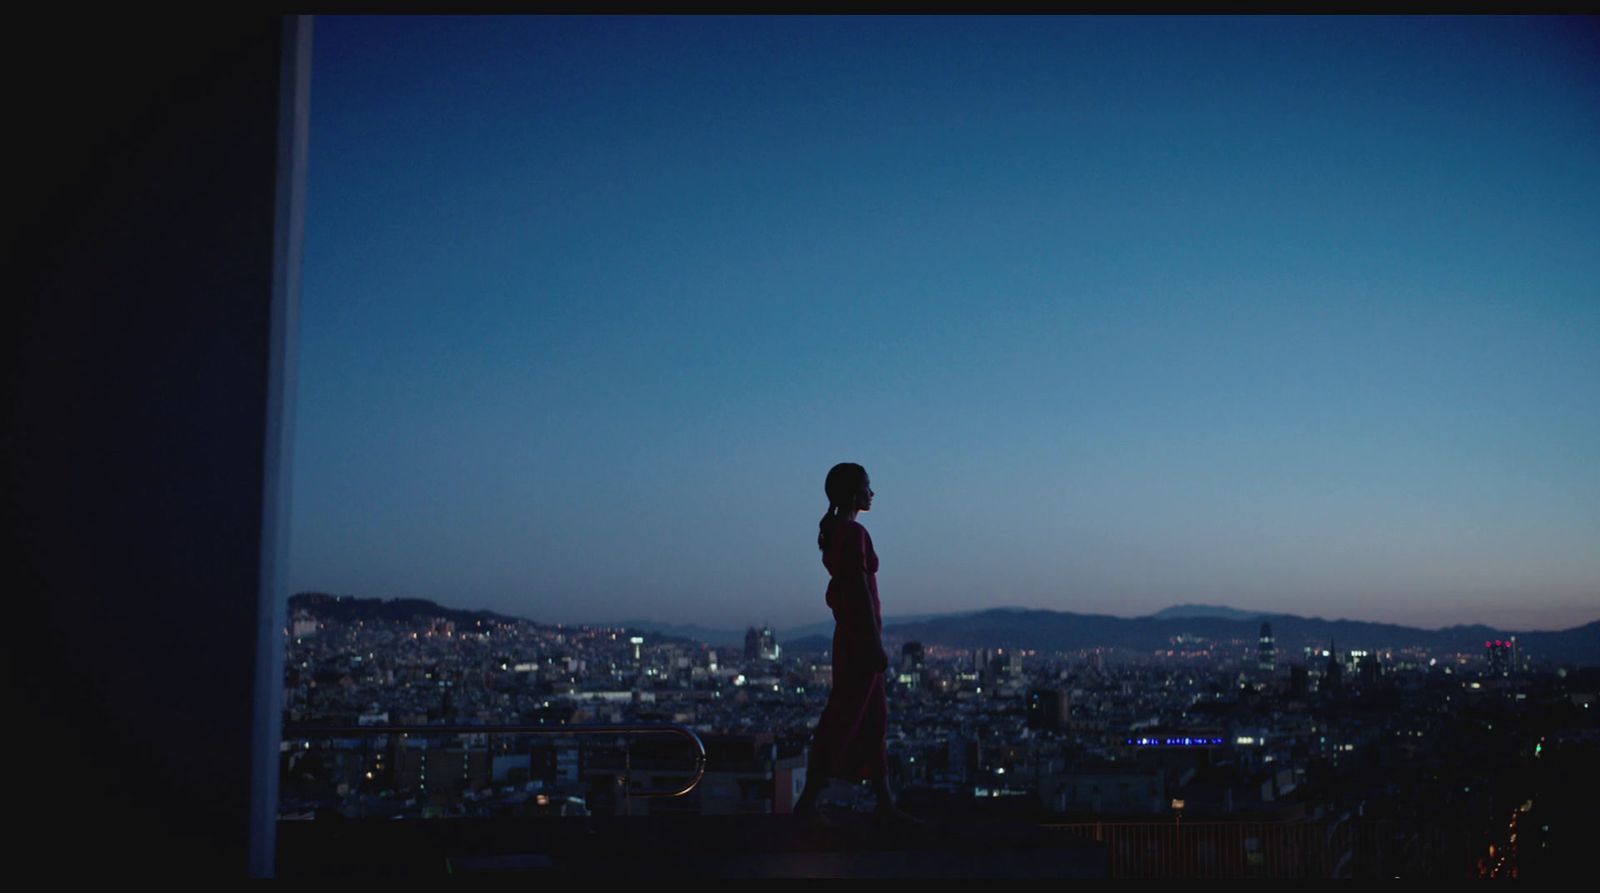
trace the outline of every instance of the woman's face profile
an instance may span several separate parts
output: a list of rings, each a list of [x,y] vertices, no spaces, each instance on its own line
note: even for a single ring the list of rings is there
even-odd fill
[[[870,486],[870,478],[863,477],[861,488],[857,495],[857,500],[859,511],[869,511],[874,494]]]

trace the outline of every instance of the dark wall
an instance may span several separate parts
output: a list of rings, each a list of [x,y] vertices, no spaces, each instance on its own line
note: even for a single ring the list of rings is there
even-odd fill
[[[277,15],[177,23],[148,18],[107,19],[86,14],[16,23],[8,60],[13,178],[5,356],[4,509],[11,542],[2,585],[16,612],[8,629],[16,701],[7,736],[27,744],[7,782],[8,814],[25,822],[24,838],[11,844],[25,863],[79,871],[244,874],[246,865],[270,328],[282,24]]]

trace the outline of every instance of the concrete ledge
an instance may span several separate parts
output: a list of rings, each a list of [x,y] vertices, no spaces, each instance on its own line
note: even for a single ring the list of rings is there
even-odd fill
[[[328,820],[279,823],[278,876],[284,878],[338,877],[343,878],[420,877],[460,874],[646,879],[660,878],[907,877],[1106,878],[1108,863],[1103,845],[1022,822],[933,819],[921,827],[885,824],[868,815],[834,815],[832,828],[813,828],[789,816],[758,815],[705,817],[454,819],[418,820]]]

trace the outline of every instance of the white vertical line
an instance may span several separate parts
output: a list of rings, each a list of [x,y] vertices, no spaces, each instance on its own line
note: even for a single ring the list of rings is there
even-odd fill
[[[282,631],[286,622],[286,577],[298,318],[304,226],[312,35],[311,16],[283,16],[279,76],[278,137],[268,378],[264,454],[260,568],[252,738],[250,830],[248,876],[269,878],[275,874],[283,651]]]

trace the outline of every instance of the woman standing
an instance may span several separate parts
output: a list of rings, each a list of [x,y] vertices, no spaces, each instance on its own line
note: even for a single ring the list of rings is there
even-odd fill
[[[818,544],[831,579],[825,597],[837,623],[833,638],[833,679],[829,698],[814,734],[803,791],[793,808],[796,815],[815,819],[817,796],[831,778],[872,781],[876,795],[876,812],[882,816],[905,819],[911,818],[897,809],[887,782],[885,739],[887,723],[884,673],[889,662],[881,640],[882,622],[875,576],[879,565],[868,531],[855,520],[858,513],[870,510],[873,494],[865,468],[855,463],[840,463],[831,469],[824,484],[830,505],[819,526]]]

